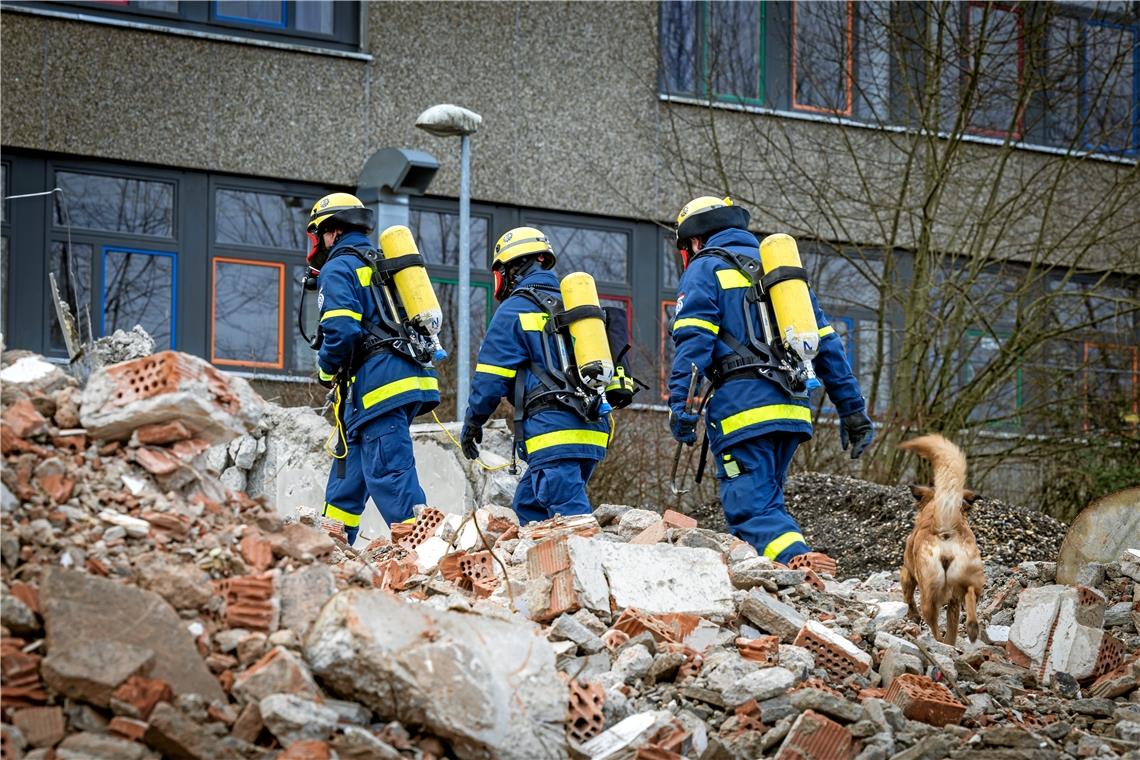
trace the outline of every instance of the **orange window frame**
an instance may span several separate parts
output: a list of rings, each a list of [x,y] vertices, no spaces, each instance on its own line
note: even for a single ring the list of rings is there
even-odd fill
[[[627,333],[630,337],[631,343],[633,332],[633,305],[631,296],[614,295],[598,292],[599,301],[607,300],[623,302],[626,311]]]
[[[1131,353],[1131,373],[1132,389],[1131,420],[1124,420],[1131,423],[1133,427],[1140,425],[1140,396],[1138,392],[1140,376],[1140,348],[1132,345],[1122,344],[1103,343],[1094,341],[1084,341],[1082,346],[1083,350],[1082,366],[1083,382],[1083,429],[1088,432],[1089,428],[1090,369],[1089,364],[1090,348],[1115,351],[1124,354]]]
[[[286,276],[284,263],[260,261],[228,257],[213,257],[211,268],[211,317],[210,344],[211,362],[218,365],[278,369],[284,369],[285,358],[284,343],[285,282]],[[216,353],[215,335],[216,331],[217,264],[224,263],[272,268],[277,270],[278,278],[278,325],[277,362],[261,362],[219,358]]]
[[[854,0],[847,0],[846,49],[844,72],[845,88],[846,92],[844,109],[834,109],[807,104],[798,103],[796,82],[797,66],[797,46],[798,30],[797,9],[801,0],[796,0],[792,5],[791,64],[791,88],[793,109],[824,114],[850,116],[853,112],[854,68],[854,22],[855,8]]]

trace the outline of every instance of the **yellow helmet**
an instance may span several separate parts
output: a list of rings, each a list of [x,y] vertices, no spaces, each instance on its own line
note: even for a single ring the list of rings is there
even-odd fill
[[[312,208],[306,230],[311,234],[316,234],[321,226],[330,219],[334,219],[349,227],[363,228],[367,232],[371,232],[374,227],[373,211],[365,207],[363,203],[355,196],[348,193],[336,192],[325,196],[316,202]]]
[[[712,196],[701,196],[692,200],[681,209],[676,220],[676,239],[678,249],[686,249],[687,241],[694,237],[703,238],[715,232],[732,227],[747,229],[751,217],[747,210],[734,204],[730,197],[719,198]]]
[[[492,268],[504,266],[510,262],[526,256],[542,254],[546,255],[544,266],[547,270],[553,267],[556,259],[554,251],[547,237],[539,229],[532,227],[519,227],[510,230],[502,235],[495,244]]]

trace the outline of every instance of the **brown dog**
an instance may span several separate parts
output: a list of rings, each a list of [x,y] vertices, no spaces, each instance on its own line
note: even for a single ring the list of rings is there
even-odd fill
[[[903,591],[912,619],[920,619],[913,597],[916,587],[921,590],[922,617],[930,627],[935,638],[939,640],[938,612],[944,605],[947,610],[946,631],[942,641],[952,644],[956,643],[961,607],[965,605],[967,622],[966,627],[970,641],[976,641],[979,633],[976,606],[985,582],[982,560],[965,515],[977,495],[965,488],[966,460],[960,449],[941,435],[931,434],[902,443],[899,448],[912,451],[931,462],[933,468],[934,489],[914,485],[911,490],[920,501],[915,527],[907,539],[901,576]]]

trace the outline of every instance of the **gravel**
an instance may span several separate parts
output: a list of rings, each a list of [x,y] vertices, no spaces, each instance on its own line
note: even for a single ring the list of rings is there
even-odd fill
[[[873,572],[896,570],[901,564],[905,541],[914,525],[916,501],[907,486],[885,486],[844,476],[819,473],[801,473],[788,477],[785,487],[786,502],[813,548],[826,552],[837,561],[841,577],[865,577]],[[1056,561],[1067,525],[1047,515],[983,496],[975,502],[968,517],[983,557],[988,562],[1012,567],[1023,561]],[[693,514],[704,529],[724,530],[723,514],[718,501],[697,508]]]

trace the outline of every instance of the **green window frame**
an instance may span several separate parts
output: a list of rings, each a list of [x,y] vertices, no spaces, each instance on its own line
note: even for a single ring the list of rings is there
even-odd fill
[[[1024,420],[1022,412],[1024,400],[1024,367],[1019,364],[1012,380],[1014,384],[1015,394],[1013,409],[1014,413],[1010,418],[983,422],[986,428],[998,430],[1021,430]],[[965,332],[967,344],[964,349],[969,350],[975,347],[983,340],[987,339],[995,341],[999,344],[1012,338],[1012,332],[1007,330],[1000,330],[992,332],[973,328],[969,328]],[[964,385],[972,382],[974,375],[974,366],[968,361],[963,360],[961,366],[961,380]]]
[[[669,77],[663,69],[674,69],[676,61],[667,57],[684,51],[681,46],[672,45],[664,33],[667,15],[683,5],[675,2],[664,2],[660,4],[659,46],[663,70],[659,88],[663,94],[685,95],[710,99],[721,102],[760,106],[764,105],[766,94],[766,46],[767,4],[764,0],[715,3],[715,9],[723,12],[730,9],[738,12],[740,8],[757,7],[756,33],[755,96],[742,95],[730,92],[720,92],[714,85],[714,75],[710,40],[714,35],[714,3],[707,0],[697,0],[697,11],[690,22],[693,28],[684,32],[694,36],[698,44],[691,45],[697,51],[695,64],[693,68],[694,90],[670,86]],[[725,24],[726,29],[738,33],[731,24]]]

